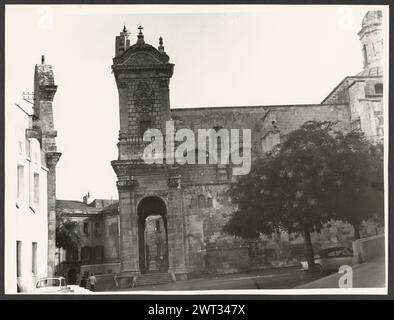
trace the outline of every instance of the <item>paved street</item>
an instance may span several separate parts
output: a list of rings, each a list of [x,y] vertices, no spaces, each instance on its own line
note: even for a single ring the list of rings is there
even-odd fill
[[[315,280],[316,278],[307,277],[299,267],[293,267],[291,268],[285,268],[257,271],[212,277],[206,278],[186,280],[168,284],[152,286],[143,286],[130,289],[121,289],[118,291],[139,291],[154,290],[163,291],[186,290],[205,290],[248,289],[290,289]]]

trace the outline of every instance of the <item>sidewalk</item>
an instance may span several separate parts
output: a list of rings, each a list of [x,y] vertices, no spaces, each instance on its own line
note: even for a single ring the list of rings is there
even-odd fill
[[[360,264],[353,266],[353,288],[385,288],[385,261],[384,257],[380,257],[380,258]],[[344,275],[336,273],[335,274],[328,276],[301,286],[297,287],[297,289],[327,288],[339,288],[339,278]]]
[[[71,292],[76,293],[84,294],[88,294],[92,293],[91,291],[85,288],[81,287],[77,285],[68,285],[69,289],[70,287]]]

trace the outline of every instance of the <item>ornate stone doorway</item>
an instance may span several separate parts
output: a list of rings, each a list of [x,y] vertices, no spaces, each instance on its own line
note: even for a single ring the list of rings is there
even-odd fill
[[[159,272],[168,272],[168,242],[166,208],[164,201],[158,197],[154,196],[150,196],[141,200],[137,207],[138,215],[138,227],[139,259],[140,273]]]

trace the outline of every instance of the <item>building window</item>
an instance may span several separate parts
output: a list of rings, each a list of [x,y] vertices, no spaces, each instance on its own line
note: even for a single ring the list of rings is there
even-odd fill
[[[37,273],[37,242],[32,242],[32,272],[35,276]]]
[[[160,231],[160,220],[156,220],[155,223],[155,229],[156,231]]]
[[[28,139],[25,140],[25,146],[27,158],[28,156],[30,159],[30,140]]]
[[[199,195],[198,198],[198,207],[201,208],[206,208],[206,201],[204,195]]]
[[[33,192],[34,196],[34,204],[39,204],[39,175],[38,173],[34,173],[34,188]]]
[[[24,168],[22,165],[18,165],[17,168],[17,198],[19,199],[23,199],[24,193]]]
[[[21,277],[21,262],[22,256],[21,258],[22,243],[21,241],[17,241],[16,246],[16,256],[17,262],[16,260],[17,268],[17,277]]]
[[[96,237],[100,237],[101,235],[101,223],[99,222],[95,222],[95,235]]]
[[[89,247],[83,247],[81,250],[81,258],[82,264],[86,265],[91,263],[91,248]]]
[[[150,120],[142,120],[144,121],[140,121],[140,134],[141,138],[142,138],[146,130],[150,129],[151,127],[152,129],[152,125]]]
[[[375,90],[375,94],[379,95],[383,94],[383,84],[379,83],[380,84],[375,84],[374,88]]]
[[[94,248],[94,255],[93,262],[97,264],[98,263],[102,263],[103,261],[103,253],[104,249],[103,246],[97,246],[95,247]]]
[[[83,225],[83,232],[85,235],[89,235],[89,224],[88,222],[84,222]]]

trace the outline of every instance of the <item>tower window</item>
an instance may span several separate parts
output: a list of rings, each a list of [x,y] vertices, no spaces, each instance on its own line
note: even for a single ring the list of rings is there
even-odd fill
[[[375,90],[375,94],[383,94],[383,84],[379,83],[380,84],[375,84],[374,88]]]
[[[152,122],[149,120],[144,120],[140,122],[140,137],[142,138],[146,130],[147,130],[151,128],[152,128]]]
[[[363,52],[364,66],[366,66],[368,61],[367,54],[367,47],[365,44],[363,47]]]
[[[206,200],[204,195],[199,195],[198,198],[198,207],[201,208],[206,208]]]

